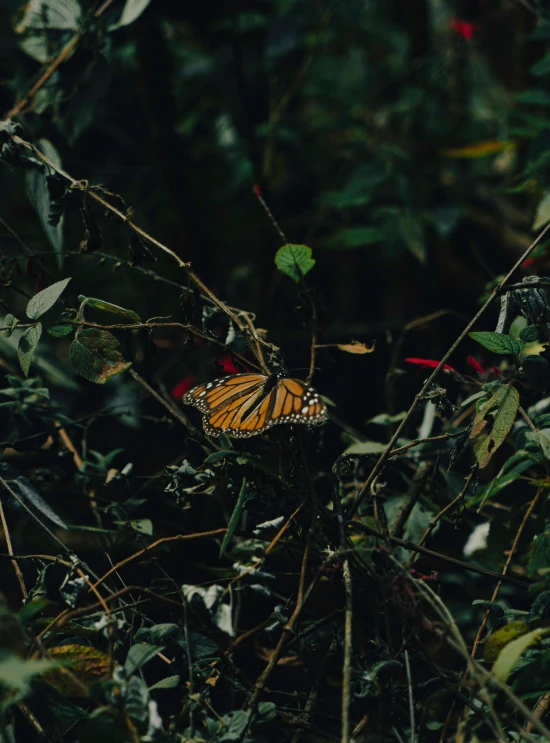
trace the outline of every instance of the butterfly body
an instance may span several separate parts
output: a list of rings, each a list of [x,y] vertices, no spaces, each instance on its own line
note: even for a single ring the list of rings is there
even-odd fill
[[[223,433],[236,437],[247,437],[261,433],[275,425],[283,423],[297,423],[315,425],[325,423],[327,416],[326,405],[315,390],[300,380],[285,377],[281,374],[266,375],[255,373],[233,374],[217,380],[199,385],[188,391],[182,398],[183,403],[193,405],[203,413],[203,427],[207,434],[216,436]]]

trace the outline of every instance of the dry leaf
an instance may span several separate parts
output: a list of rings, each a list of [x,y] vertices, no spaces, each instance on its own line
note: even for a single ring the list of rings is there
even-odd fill
[[[337,348],[345,352],[355,354],[363,354],[372,353],[375,349],[375,343],[373,342],[372,346],[368,347],[365,343],[362,343],[358,341],[352,341],[347,344],[337,344]]]

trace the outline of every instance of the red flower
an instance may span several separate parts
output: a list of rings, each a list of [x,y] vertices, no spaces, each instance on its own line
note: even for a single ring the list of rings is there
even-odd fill
[[[481,376],[485,375],[485,370],[473,356],[469,355],[467,358],[467,362],[470,367]]]
[[[494,366],[493,368],[493,372],[499,376],[503,376],[503,374],[499,367],[498,366]]]
[[[239,373],[240,370],[236,367],[233,361],[231,354],[226,353],[217,360],[217,362],[222,368],[225,373],[232,374]]]
[[[405,362],[421,366],[436,369],[440,362],[436,360],[429,359],[413,358],[410,357],[405,359]],[[442,368],[444,372],[455,372],[454,368],[447,364],[444,364]]]
[[[174,385],[171,391],[171,395],[176,399],[180,399],[183,395],[188,390],[195,384],[196,378],[194,374],[189,374]]]
[[[449,28],[453,31],[465,41],[470,41],[473,36],[475,28],[473,24],[469,22],[456,19],[452,19],[449,23]]]

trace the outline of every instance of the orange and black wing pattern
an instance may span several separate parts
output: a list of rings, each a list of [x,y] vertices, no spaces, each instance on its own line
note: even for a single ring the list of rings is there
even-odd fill
[[[300,380],[283,378],[278,378],[275,384],[270,383],[270,378],[264,375],[247,373],[233,375],[208,383],[197,386],[186,393],[183,398],[184,404],[192,404],[203,413],[203,426],[206,434],[218,436],[221,432],[236,437],[248,437],[259,434],[273,426],[282,423],[294,423],[317,425],[324,423],[327,417],[326,405],[315,390]]]

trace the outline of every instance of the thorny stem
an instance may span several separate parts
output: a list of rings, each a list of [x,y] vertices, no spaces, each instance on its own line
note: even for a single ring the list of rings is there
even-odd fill
[[[398,426],[386,448],[379,458],[369,475],[351,507],[347,516],[350,520],[360,507],[372,484],[379,475],[403,431],[408,424],[415,411],[446,362],[462,342],[488,308],[494,299],[501,291],[516,271],[537,246],[550,229],[550,222],[524,252],[497,286],[493,290],[488,298],[440,360],[438,365],[428,377],[414,399],[405,417]]]

